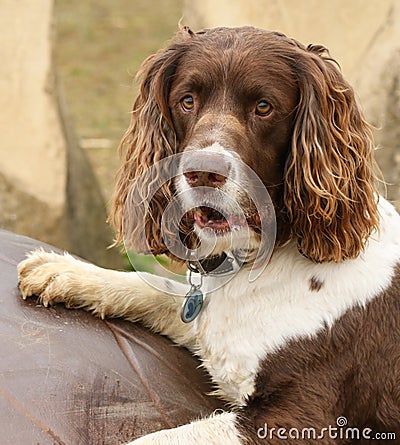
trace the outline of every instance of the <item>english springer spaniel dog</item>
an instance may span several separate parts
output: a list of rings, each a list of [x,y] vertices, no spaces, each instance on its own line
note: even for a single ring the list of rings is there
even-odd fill
[[[141,253],[164,254],[188,264],[188,284],[144,273],[106,270],[65,255],[34,251],[19,266],[20,289],[23,297],[38,296],[44,306],[61,302],[70,307],[86,309],[101,317],[121,317],[142,324],[196,353],[211,376],[218,394],[232,406],[228,410],[174,429],[157,432],[136,440],[131,444],[234,445],[273,443],[282,444],[319,441],[324,444],[346,444],[358,438],[362,444],[395,434],[400,442],[400,218],[393,206],[377,193],[372,131],[355,100],[355,94],[324,47],[316,45],[306,47],[280,33],[247,27],[211,29],[195,33],[183,27],[167,48],[148,58],[141,67],[141,89],[133,108],[131,124],[121,144],[124,161],[118,175],[111,216],[122,239]],[[182,209],[179,218],[168,227],[167,211],[173,203]],[[258,190],[263,188],[269,199],[258,199]],[[171,158],[178,167],[169,171]],[[184,246],[179,252],[173,250],[174,244]]]

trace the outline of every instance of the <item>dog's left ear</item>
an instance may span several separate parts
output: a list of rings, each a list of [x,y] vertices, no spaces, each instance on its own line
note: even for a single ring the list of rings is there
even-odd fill
[[[331,261],[337,262],[357,256],[363,248],[367,239],[378,224],[377,196],[375,174],[374,147],[371,128],[364,118],[356,102],[353,90],[343,77],[333,60],[325,55],[326,49],[320,46],[310,46],[306,49],[300,47],[295,56],[294,68],[298,75],[300,97],[295,120],[291,152],[286,167],[285,204],[293,229],[293,235],[297,238],[299,250],[307,257],[316,262]]]
[[[162,254],[168,251],[163,240],[161,230],[161,220],[163,212],[172,194],[170,181],[160,182],[160,186],[157,190],[153,190],[155,181],[159,179],[156,168],[151,169],[161,160],[167,158],[176,152],[175,132],[168,105],[168,97],[174,75],[181,58],[185,54],[192,32],[186,28],[182,28],[172,43],[165,49],[147,58],[142,65],[138,75],[141,81],[139,94],[133,106],[131,123],[120,144],[120,151],[123,156],[123,162],[121,167],[118,171],[112,207],[109,219],[115,226],[118,232],[116,243],[124,240],[127,247],[142,253]],[[136,200],[132,200],[130,193],[134,188]]]

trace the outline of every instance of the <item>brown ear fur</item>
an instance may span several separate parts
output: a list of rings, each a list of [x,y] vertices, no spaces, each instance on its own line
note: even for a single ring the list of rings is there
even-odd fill
[[[293,229],[293,235],[297,237],[299,249],[304,255],[316,262],[329,261],[339,262],[347,258],[354,258],[359,254],[371,233],[378,225],[377,195],[374,171],[375,167],[373,138],[370,127],[363,117],[356,103],[353,91],[329,58],[324,56],[325,48],[318,46],[310,46],[306,49],[299,47],[294,67],[298,74],[300,95],[293,135],[292,150],[287,164],[285,194],[285,203]]]
[[[175,133],[169,112],[167,100],[172,79],[180,58],[184,53],[184,45],[179,44],[190,37],[191,31],[184,27],[178,34],[176,40],[166,49],[148,58],[143,64],[138,74],[141,79],[140,91],[133,108],[131,123],[120,144],[120,152],[123,156],[123,163],[118,172],[111,212],[109,218],[114,224],[118,231],[116,243],[121,242],[123,238],[129,247],[139,252],[146,252],[150,251],[155,254],[165,253],[167,249],[162,241],[161,230],[161,221],[162,213],[169,199],[172,195],[171,186],[169,182],[162,185],[149,202],[147,208],[143,212],[143,206],[129,206],[129,216],[124,214],[127,198],[133,184],[136,184],[136,190],[142,201],[146,202],[151,189],[150,179],[146,177],[146,170],[158,161],[173,154],[175,150]],[[143,225],[145,229],[146,239],[143,239]]]

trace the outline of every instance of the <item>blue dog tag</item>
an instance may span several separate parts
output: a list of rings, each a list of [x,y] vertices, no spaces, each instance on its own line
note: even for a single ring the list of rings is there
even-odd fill
[[[199,314],[203,304],[203,294],[198,286],[193,285],[189,291],[186,295],[186,297],[182,307],[181,318],[183,322],[188,323],[194,320]]]

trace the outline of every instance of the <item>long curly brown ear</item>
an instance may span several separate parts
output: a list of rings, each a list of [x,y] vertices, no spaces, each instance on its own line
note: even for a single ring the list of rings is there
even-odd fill
[[[189,38],[192,32],[184,27],[178,34],[175,40],[168,48],[146,59],[136,77],[141,78],[140,92],[133,106],[131,123],[120,144],[120,152],[123,157],[123,163],[117,174],[117,178],[109,221],[113,222],[118,231],[116,243],[123,241],[128,242],[129,246],[139,252],[161,254],[167,250],[162,240],[161,231],[161,219],[163,210],[172,194],[171,182],[164,183],[154,194],[151,190],[151,182],[156,178],[147,178],[146,171],[158,161],[171,155],[175,152],[175,133],[168,107],[168,96],[174,73],[185,50],[185,45],[180,44]],[[142,206],[129,205],[129,216],[125,212],[128,195],[134,184],[142,202],[148,202],[144,211]],[[145,227],[145,239],[143,239],[143,227]],[[147,200],[150,192],[152,194],[151,199]]]
[[[297,238],[299,250],[306,256],[315,262],[332,261],[338,262],[348,258],[354,258],[360,253],[372,231],[378,227],[377,195],[375,176],[374,145],[370,126],[365,120],[356,102],[353,90],[343,78],[331,59],[324,54],[326,50],[320,46],[310,46],[306,49],[299,47],[295,60],[294,68],[298,74],[300,97],[293,134],[292,150],[287,164],[285,194],[285,203],[293,228],[293,234]]]

